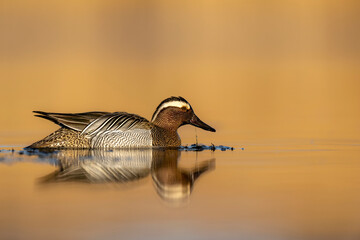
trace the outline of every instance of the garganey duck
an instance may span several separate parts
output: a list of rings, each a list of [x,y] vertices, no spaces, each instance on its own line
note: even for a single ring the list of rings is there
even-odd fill
[[[116,112],[112,113],[106,112],[89,112],[73,114],[53,113],[34,111],[38,116],[50,120],[62,127],[40,141],[34,143],[26,148],[132,148],[155,147],[179,147],[181,144],[181,140],[176,130],[183,125],[190,124],[208,131],[215,132],[215,129],[201,121],[195,114],[190,104],[183,97],[171,97],[162,101],[156,109],[152,117],[151,122],[137,115],[124,112]]]

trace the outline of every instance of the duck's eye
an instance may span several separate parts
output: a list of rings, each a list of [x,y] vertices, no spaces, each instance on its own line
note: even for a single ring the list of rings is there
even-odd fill
[[[184,106],[180,108],[184,111],[188,111],[189,109],[186,107]]]

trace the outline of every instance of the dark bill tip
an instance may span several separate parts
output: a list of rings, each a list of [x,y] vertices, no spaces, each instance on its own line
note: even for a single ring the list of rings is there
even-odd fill
[[[207,131],[216,132],[216,130],[202,121],[194,114],[194,115],[190,121],[190,124],[196,127],[202,128],[203,129]]]

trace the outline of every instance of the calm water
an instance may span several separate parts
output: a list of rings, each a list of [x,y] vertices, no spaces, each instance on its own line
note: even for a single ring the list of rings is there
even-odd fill
[[[270,239],[360,239],[360,144],[347,141],[278,141],[234,143],[237,148],[233,151],[182,152],[175,150],[163,150],[71,151],[22,153],[22,146],[1,146],[0,159],[0,239]]]

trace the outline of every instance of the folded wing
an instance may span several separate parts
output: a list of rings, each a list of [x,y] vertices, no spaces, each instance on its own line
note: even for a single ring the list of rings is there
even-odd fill
[[[77,113],[73,114],[55,113],[51,113],[39,111],[33,111],[38,115],[34,115],[51,121],[61,126],[62,127],[69,128],[78,131],[82,131],[92,122],[100,117],[101,117],[111,113],[107,112],[93,112]]]
[[[134,114],[130,114],[125,112],[117,112],[105,115],[98,118],[89,124],[87,127],[83,129],[82,134],[87,134],[91,136],[98,135],[104,133],[108,131],[110,132],[115,131],[124,131],[132,129],[150,129],[149,121],[144,118]]]

